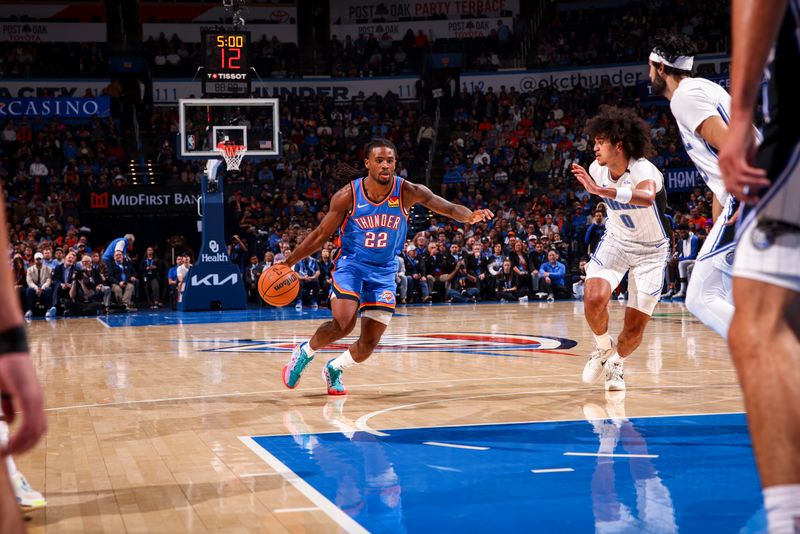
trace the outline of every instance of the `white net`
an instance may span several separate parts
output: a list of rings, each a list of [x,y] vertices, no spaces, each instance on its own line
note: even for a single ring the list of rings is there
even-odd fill
[[[221,154],[225,160],[226,164],[228,170],[238,171],[241,163],[246,153],[247,149],[245,145],[220,145],[217,149]]]

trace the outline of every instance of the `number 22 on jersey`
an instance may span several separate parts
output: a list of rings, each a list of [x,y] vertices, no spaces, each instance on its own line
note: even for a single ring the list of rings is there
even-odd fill
[[[373,232],[365,232],[364,246],[368,248],[385,248],[387,244],[388,238],[388,232],[381,232],[377,233]]]

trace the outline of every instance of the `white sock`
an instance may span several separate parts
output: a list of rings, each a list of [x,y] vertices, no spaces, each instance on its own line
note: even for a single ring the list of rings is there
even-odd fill
[[[9,437],[9,429],[8,424],[4,421],[0,419],[0,446],[5,447],[8,441]],[[12,457],[10,455],[6,457],[7,470],[10,477],[16,473],[17,469]]]
[[[612,346],[612,339],[610,335],[606,331],[606,333],[598,335],[594,334],[597,346],[602,350],[609,350]]]
[[[356,365],[359,363],[354,361],[349,350],[349,348],[339,356],[330,362],[331,367],[338,370],[343,370]]]
[[[791,533],[796,532],[795,528],[800,520],[800,484],[789,484],[764,488],[763,493],[765,509],[766,510],[769,532],[774,533]]]
[[[607,364],[614,364],[618,362],[622,362],[622,359],[616,350],[613,355],[609,357],[606,361]]]
[[[7,455],[6,458],[7,469],[9,477],[12,477],[17,471],[17,469],[14,461],[11,455]]]
[[[316,352],[316,350],[312,349],[310,345],[310,341],[307,341],[301,346],[306,353],[310,356],[313,356]]]

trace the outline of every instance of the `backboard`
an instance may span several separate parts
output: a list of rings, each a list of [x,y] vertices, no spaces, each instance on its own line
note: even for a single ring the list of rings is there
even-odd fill
[[[222,158],[216,150],[218,144],[225,141],[247,147],[247,157],[277,157],[280,153],[279,112],[279,100],[274,98],[210,99],[179,99],[179,125],[180,129],[179,142],[179,154],[181,158],[199,158],[203,159]]]

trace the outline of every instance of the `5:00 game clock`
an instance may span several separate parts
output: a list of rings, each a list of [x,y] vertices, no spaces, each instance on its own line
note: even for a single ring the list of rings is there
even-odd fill
[[[203,50],[203,93],[207,96],[249,96],[251,91],[249,52],[250,42],[250,32],[242,31],[220,30],[202,32]]]

